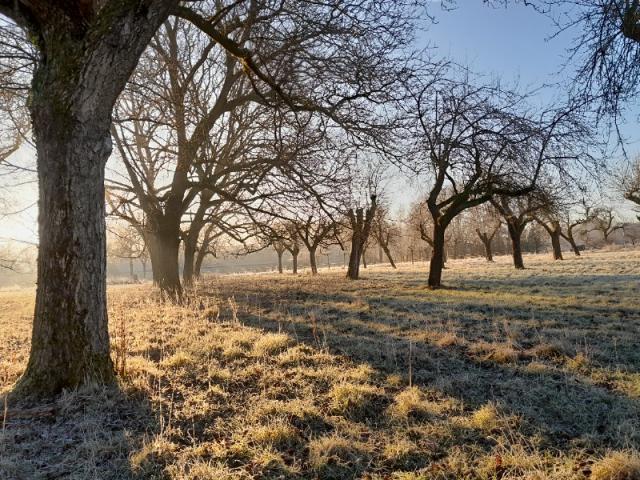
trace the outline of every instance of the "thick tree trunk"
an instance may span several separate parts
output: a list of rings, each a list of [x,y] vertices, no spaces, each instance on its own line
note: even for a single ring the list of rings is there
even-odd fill
[[[483,239],[483,243],[485,251],[485,257],[488,262],[493,262],[492,248],[492,244],[491,239],[488,238],[484,240]]]
[[[384,246],[382,248],[390,263],[392,267],[392,268],[396,269],[397,268],[393,258],[392,259],[391,253],[388,247]]]
[[[348,267],[346,277],[353,280],[357,280],[359,277],[359,272],[361,261],[361,253],[359,247],[356,242],[352,241]]]
[[[310,250],[309,248],[309,258],[312,275],[316,275],[318,274],[316,258],[316,250],[315,248],[311,248]]]
[[[515,269],[524,269],[524,266],[522,254],[521,238],[523,230],[523,227],[513,222],[508,222],[507,225],[508,232],[511,240],[513,261]]]
[[[297,274],[298,266],[298,252],[294,253],[292,253],[292,272],[293,274]]]
[[[175,2],[170,0],[148,0],[144,6],[126,2],[110,3],[105,12],[89,5],[87,17],[77,17],[78,10],[64,6],[59,2],[37,2],[39,14],[29,19],[28,35],[39,47],[39,60],[33,75],[30,103],[33,131],[36,145],[39,186],[39,243],[36,303],[30,356],[26,370],[14,392],[20,396],[51,396],[66,388],[75,388],[87,382],[110,383],[114,380],[113,366],[110,358],[106,298],[106,236],[104,203],[105,164],[111,152],[110,125],[113,106],[144,49],[159,26],[166,18]]]
[[[282,263],[283,251],[277,251],[278,261],[278,271],[281,275],[283,272],[283,265]]]
[[[37,95],[32,104],[33,127],[37,145],[39,190],[39,243],[36,303],[29,362],[18,388],[29,395],[45,396],[57,393],[66,388],[73,388],[87,381],[110,382],[114,379],[113,367],[109,352],[106,300],[106,266],[104,192],[105,164],[111,150],[109,117],[97,118],[91,117],[80,123],[67,111],[60,111],[55,99],[46,97],[59,95],[60,91],[55,90]]]
[[[183,280],[185,287],[192,287],[195,275],[195,267],[197,244],[190,237],[183,242],[184,248]]]
[[[428,284],[429,288],[437,288],[441,287],[441,283],[442,271],[444,267],[445,257],[445,232],[446,226],[440,224],[436,220],[433,231],[433,239],[432,252],[429,271]]]
[[[563,260],[560,239],[560,234],[557,230],[553,230],[550,234],[552,244],[552,248],[553,256],[554,260]]]
[[[179,248],[180,242],[178,228],[165,228],[157,232],[149,232],[148,235],[153,244],[156,254],[151,256],[154,278],[162,293],[167,295],[171,301],[181,301],[182,297],[182,288],[179,271]]]

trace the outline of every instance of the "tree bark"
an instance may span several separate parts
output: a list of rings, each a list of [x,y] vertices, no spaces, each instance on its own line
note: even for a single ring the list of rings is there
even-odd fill
[[[392,268],[396,269],[397,268],[393,258],[392,257],[391,253],[388,247],[384,246],[382,246],[382,248],[390,263],[392,267]]]
[[[292,272],[293,274],[297,274],[298,266],[298,252],[294,253],[292,253]]]
[[[109,354],[106,301],[106,257],[104,197],[104,167],[111,150],[108,118],[92,118],[80,125],[66,112],[60,112],[54,102],[48,102],[44,97],[48,94],[42,91],[35,99],[31,109],[38,156],[39,201],[39,245],[36,304],[30,358],[19,388],[36,395],[49,395],[81,384],[86,380],[94,380],[101,383],[113,381],[113,367]],[[46,91],[52,96],[60,95],[60,90]]]
[[[283,251],[277,251],[278,261],[278,271],[281,275],[283,272],[283,265],[282,263]]]
[[[560,233],[556,230],[552,230],[550,234],[552,245],[553,256],[554,260],[563,260],[560,239]]]
[[[481,232],[478,228],[476,231],[484,247],[485,253],[485,257],[488,262],[493,262],[492,249],[492,241],[493,237],[491,237],[485,232]]]
[[[190,236],[185,239],[183,243],[184,249],[183,280],[185,287],[192,287],[195,275],[195,266],[197,246],[196,242]]]
[[[178,230],[170,225],[156,232],[147,232],[148,236],[154,246],[155,254],[151,256],[154,278],[163,295],[166,294],[171,301],[181,301],[183,291],[180,279],[179,266],[179,251],[180,239]]]
[[[29,103],[36,146],[39,187],[39,242],[36,302],[29,361],[14,393],[24,397],[48,397],[68,388],[75,388],[87,382],[110,383],[114,380],[113,364],[110,358],[106,296],[106,255],[105,198],[105,165],[112,148],[110,132],[112,107],[123,89],[141,54],[160,24],[166,19],[176,0],[148,0],[143,5],[136,2],[110,2],[100,11],[90,6],[86,18],[70,5],[54,2],[21,2],[34,16],[24,23],[17,1],[12,11],[3,6],[3,13],[16,16],[17,23],[25,26],[28,38],[39,48],[39,58],[33,77]]]
[[[444,267],[445,257],[445,235],[446,225],[441,225],[439,221],[434,221],[432,253],[430,262],[428,282],[428,286],[431,288],[441,288],[441,283],[442,271]]]
[[[318,271],[317,269],[316,254],[316,248],[310,248],[309,251],[309,258],[312,275],[317,275]]]
[[[572,231],[570,226],[566,234],[561,234],[564,239],[569,243],[573,251],[576,256],[581,256],[581,254],[572,232]]]
[[[511,240],[513,261],[515,269],[525,269],[522,255],[521,236],[525,226],[519,225],[513,221],[507,221],[507,227],[509,235]]]

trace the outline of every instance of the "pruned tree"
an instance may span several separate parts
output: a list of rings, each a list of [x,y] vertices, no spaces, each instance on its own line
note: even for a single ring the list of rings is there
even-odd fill
[[[529,223],[533,222],[535,213],[545,207],[547,203],[547,199],[545,195],[538,190],[523,196],[517,197],[499,196],[492,199],[491,203],[502,216],[506,225],[511,243],[513,261],[515,269],[525,269],[522,253],[522,234]]]
[[[577,206],[574,204],[566,204],[559,213],[561,228],[560,234],[570,245],[575,255],[580,256],[580,248],[577,242],[576,236],[580,229],[593,219],[593,208],[584,196]]]
[[[563,260],[562,251],[560,242],[562,231],[559,219],[554,211],[544,209],[533,215],[535,220],[548,234],[551,240],[552,254],[554,260]]]
[[[606,244],[610,244],[610,236],[616,231],[621,229],[622,225],[618,223],[614,209],[612,207],[604,206],[593,209],[593,214],[590,223],[590,231],[597,231],[601,233]]]
[[[317,275],[318,271],[316,254],[319,247],[323,247],[337,242],[336,238],[338,229],[338,226],[335,220],[322,211],[316,210],[298,218],[294,223],[297,235],[300,240],[306,247],[309,253],[309,263],[312,275]]]
[[[466,77],[458,81],[439,78],[410,85],[411,99],[406,111],[408,119],[408,138],[412,138],[414,151],[409,157],[417,159],[408,166],[417,176],[428,174],[431,183],[427,199],[427,206],[433,220],[433,231],[431,237],[433,244],[428,283],[431,288],[440,288],[444,259],[446,229],[453,219],[464,210],[486,203],[495,195],[514,196],[526,194],[534,189],[543,167],[560,158],[568,158],[566,149],[585,131],[573,118],[571,109],[550,109],[537,116],[525,112],[525,98],[496,86],[487,85],[475,86]]]
[[[383,251],[392,267],[395,269],[397,268],[393,257],[391,251],[392,246],[396,243],[401,234],[399,228],[395,225],[390,217],[389,210],[386,205],[378,205],[375,212],[372,229],[372,235],[379,247]]]
[[[375,215],[377,206],[376,194],[370,196],[370,204],[365,207],[359,207],[351,208],[347,211],[347,215],[349,223],[349,228],[351,232],[351,247],[347,272],[347,279],[356,280],[359,278],[359,269],[362,258],[365,252],[365,246],[369,238]]]
[[[502,226],[502,222],[497,211],[493,208],[489,208],[486,204],[476,208],[474,213],[476,214],[475,220],[476,226],[475,231],[483,245],[486,260],[493,263],[493,255],[492,242],[498,232]]]

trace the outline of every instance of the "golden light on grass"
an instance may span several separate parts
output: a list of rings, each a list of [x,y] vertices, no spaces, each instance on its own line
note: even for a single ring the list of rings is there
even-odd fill
[[[591,472],[591,480],[640,480],[640,456],[637,452],[630,452],[620,451],[618,452],[613,452],[603,457],[593,464]]]

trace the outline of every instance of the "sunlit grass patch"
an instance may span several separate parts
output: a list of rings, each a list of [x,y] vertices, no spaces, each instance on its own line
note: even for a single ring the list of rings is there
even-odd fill
[[[591,480],[636,480],[640,479],[640,456],[637,452],[630,452],[620,451],[618,452],[612,452],[596,461],[592,466],[591,475]]]
[[[357,420],[363,420],[369,417],[375,417],[380,410],[385,399],[384,394],[379,388],[369,385],[342,382],[333,386],[328,394],[330,403],[330,408],[332,413],[340,415]]]
[[[258,356],[268,356],[275,355],[287,349],[294,341],[286,334],[274,333],[266,333],[255,342],[253,349],[254,354]]]
[[[369,460],[370,454],[367,450],[366,446],[355,440],[333,435],[316,438],[309,442],[309,462],[311,466],[317,473],[320,478],[331,480],[340,480],[347,477],[351,477],[355,474],[364,470]]]

